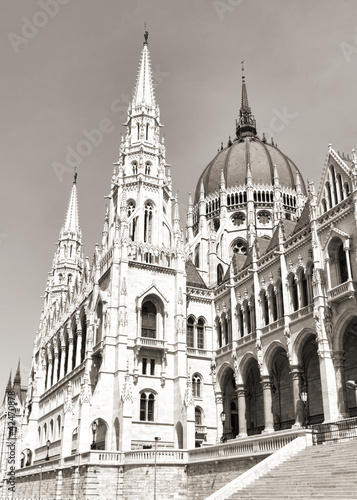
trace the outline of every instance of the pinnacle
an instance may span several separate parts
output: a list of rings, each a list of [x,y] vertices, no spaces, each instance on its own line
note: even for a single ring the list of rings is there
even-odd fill
[[[65,221],[63,228],[63,233],[74,233],[79,232],[79,223],[78,204],[77,185],[76,178],[74,184],[73,182],[70,198],[66,216]]]
[[[155,99],[151,65],[147,41],[143,46],[139,67],[136,84],[133,97],[132,103],[133,107],[145,105],[149,107],[154,107],[156,103]]]

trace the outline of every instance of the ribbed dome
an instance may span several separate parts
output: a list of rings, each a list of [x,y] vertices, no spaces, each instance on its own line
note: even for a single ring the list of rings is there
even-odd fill
[[[253,137],[248,136],[240,140],[236,140],[231,146],[227,147],[219,152],[206,168],[200,177],[195,192],[195,204],[199,201],[201,181],[203,181],[205,196],[206,197],[220,189],[221,171],[223,170],[226,186],[227,188],[246,184],[247,170],[248,163],[251,170],[253,184],[274,185],[274,166],[276,166],[281,188],[287,187],[296,190],[296,174],[299,174],[302,194],[306,195],[306,190],[304,182],[298,169],[294,163],[275,146],[262,141],[257,136]]]

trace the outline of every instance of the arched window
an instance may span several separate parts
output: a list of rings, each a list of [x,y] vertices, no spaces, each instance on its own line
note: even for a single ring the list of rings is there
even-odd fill
[[[155,400],[155,396],[153,393],[149,393],[143,392],[140,397],[140,421],[149,421],[153,422],[154,420]]]
[[[324,197],[321,202],[322,207],[322,211],[323,213],[327,212],[327,205],[326,200]]]
[[[151,164],[150,162],[146,162],[145,167],[145,173],[146,175],[150,175],[151,169]]]
[[[201,378],[199,374],[195,373],[192,377],[192,389],[193,397],[196,398],[201,398],[201,390],[202,382]]]
[[[153,211],[153,207],[151,203],[146,203],[144,211],[144,242],[146,242],[151,243],[152,235],[152,223]]]
[[[73,370],[74,369],[76,365],[76,361],[77,343],[77,327],[75,319],[72,324],[72,330],[73,342],[72,361],[71,359],[72,365],[71,364]]]
[[[187,326],[186,337],[187,347],[193,348],[194,346],[194,320],[191,316],[187,321]]]
[[[86,352],[87,329],[87,323],[86,316],[85,312],[84,312],[81,319],[82,338],[81,341],[81,363],[84,361]]]
[[[61,437],[61,429],[62,431],[61,424],[61,417],[60,414],[57,418],[57,439],[60,439]]]
[[[97,344],[102,340],[102,336],[103,310],[102,302],[100,301],[97,306],[96,315],[97,313],[97,324],[96,335],[95,344]]]
[[[53,419],[51,419],[50,424],[49,433],[49,437],[50,441],[53,441],[54,439],[54,423]]]
[[[149,130],[149,123],[147,123],[146,126],[146,133],[145,137],[147,141],[148,140]]]
[[[222,331],[222,327],[221,323],[219,319],[217,319],[217,324],[218,342],[219,347],[220,349],[223,345]]]
[[[198,425],[202,425],[203,420],[202,417],[202,411],[199,407],[195,407],[195,424]]]
[[[290,298],[293,311],[297,311],[299,307],[298,298],[298,293],[297,284],[294,276],[290,274],[289,280]]]
[[[221,264],[218,264],[217,269],[217,285],[221,284],[223,280],[223,268]]]
[[[200,266],[200,244],[198,244],[195,249],[195,259],[194,263],[196,268],[199,268]]]
[[[137,140],[141,139],[140,138],[140,125],[141,124],[137,123]]]
[[[334,287],[345,282],[349,279],[349,272],[347,262],[346,252],[342,240],[338,237],[334,237],[330,242],[328,247],[328,251],[330,262],[330,276],[331,286]]]
[[[197,323],[197,348],[200,349],[204,349],[204,320],[200,318]]]
[[[129,221],[129,236],[132,241],[135,241],[135,234],[137,223],[137,217],[133,218]],[[129,219],[130,219],[133,214],[135,210],[135,202],[131,200],[128,204],[127,207],[127,215]]]
[[[250,304],[248,301],[246,304],[246,318],[247,332],[248,334],[251,333],[252,329],[251,314],[251,309]]]
[[[267,325],[269,324],[269,308],[268,299],[265,291],[263,291],[261,295],[262,307],[263,316],[264,324]]]
[[[283,290],[282,283],[280,280],[277,285],[277,292],[278,312],[278,318],[282,318],[284,315],[284,309]]]
[[[275,290],[273,287],[271,287],[270,294],[271,309],[272,317],[273,321],[276,321],[278,319],[277,302],[277,298]]]
[[[151,301],[147,301],[143,304],[142,308],[141,327],[142,331],[141,333],[142,337],[152,338],[156,338],[156,321],[157,311],[155,305]]]
[[[348,182],[347,181],[344,185],[345,196],[347,196],[345,197],[349,196],[350,192],[350,187]]]
[[[136,175],[138,172],[138,165],[136,161],[133,161],[132,164],[132,171],[133,175]]]
[[[332,200],[331,187],[330,183],[328,182],[327,181],[326,186],[327,195],[329,203],[329,208],[332,208],[333,204]]]
[[[238,326],[241,338],[242,337],[244,336],[244,320],[243,311],[242,307],[239,307],[238,314]]]
[[[342,177],[340,173],[337,176],[338,187],[340,196],[340,199],[343,200],[344,198],[343,186]]]
[[[301,303],[301,307],[304,307],[308,305],[308,289],[306,275],[304,271],[301,271],[300,276],[300,289]]]

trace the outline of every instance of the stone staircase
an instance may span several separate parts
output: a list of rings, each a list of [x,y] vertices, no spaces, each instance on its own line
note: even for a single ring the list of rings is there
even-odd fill
[[[317,498],[324,499],[357,499],[357,438],[349,441],[337,443],[328,443],[324,445],[308,447],[264,475],[248,486],[230,495],[220,497],[232,500],[257,499],[266,500],[270,499],[279,500],[297,499],[304,500]]]

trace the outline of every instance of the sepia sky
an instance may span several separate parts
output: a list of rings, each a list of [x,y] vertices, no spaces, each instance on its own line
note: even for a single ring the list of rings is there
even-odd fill
[[[181,224],[184,229],[188,192],[194,192],[199,175],[216,153],[222,140],[226,146],[229,135],[234,136],[241,95],[241,60],[245,60],[246,79],[250,104],[257,121],[258,132],[273,136],[279,148],[296,163],[305,180],[313,180],[318,186],[329,142],[337,150],[349,153],[357,144],[356,84],[357,68],[357,3],[353,0],[180,0],[20,0],[8,2],[3,1],[0,23],[1,48],[0,55],[0,165],[1,169],[0,220],[0,400],[11,368],[15,369],[21,355],[23,383],[27,383],[35,334],[38,327],[47,275],[50,270],[57,240],[64,219],[73,179],[72,167],[66,159],[68,151],[79,149],[87,131],[96,130],[103,119],[110,120],[110,127],[90,150],[77,157],[79,210],[85,253],[92,260],[95,242],[100,241],[105,209],[104,197],[109,192],[113,161],[117,161],[120,136],[128,102],[134,87],[146,20],[149,33],[149,47],[166,143],[166,159],[172,166],[174,192],[179,191]]]

